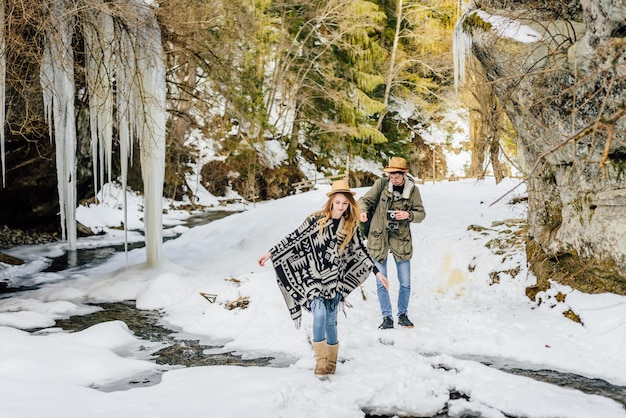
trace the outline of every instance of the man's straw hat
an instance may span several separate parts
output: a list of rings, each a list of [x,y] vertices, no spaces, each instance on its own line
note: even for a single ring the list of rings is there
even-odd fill
[[[389,166],[384,168],[383,171],[388,173],[400,171],[405,172],[409,171],[408,170],[407,163],[405,159],[401,157],[392,157],[389,162]]]
[[[343,180],[337,180],[332,183],[331,191],[327,193],[326,193],[329,197],[334,194],[339,192],[346,193],[350,193],[355,196],[355,192],[351,191],[350,189],[347,181],[342,179]]]

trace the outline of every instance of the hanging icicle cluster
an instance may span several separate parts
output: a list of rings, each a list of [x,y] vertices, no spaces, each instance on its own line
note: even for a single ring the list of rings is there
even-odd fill
[[[52,1],[48,6],[49,22],[45,29],[46,41],[40,72],[40,78],[43,90],[45,116],[49,124],[49,138],[54,138],[56,151],[57,178],[62,232],[63,238],[67,238],[69,247],[73,251],[76,247],[76,222],[75,218],[76,198],[76,138],[74,108],[75,87],[73,74],[74,70],[74,56],[71,43],[74,24],[72,17],[68,12],[70,5],[67,0]]]
[[[455,91],[458,91],[459,86],[465,83],[466,70],[465,67],[466,61],[471,53],[472,38],[471,33],[465,30],[463,24],[466,14],[463,14],[456,23],[453,34],[453,55],[454,81]]]
[[[79,87],[75,85],[75,58],[77,33],[84,41],[84,59],[85,86],[89,101],[89,115],[95,191],[101,189],[105,183],[111,181],[114,135],[115,126],[120,149],[121,180],[126,190],[128,162],[132,157],[133,142],[137,141],[139,146],[145,201],[144,216],[147,262],[153,264],[161,260],[162,232],[162,200],[165,152],[166,99],[165,72],[160,30],[151,6],[144,0],[45,0],[40,3],[45,18],[43,55],[41,61],[40,74],[45,114],[49,129],[49,136],[55,143],[58,187],[63,238],[67,240],[70,251],[76,249],[76,142],[75,97]],[[0,122],[5,123],[4,84],[6,70],[4,21],[5,1],[0,3],[0,93],[1,99]],[[4,174],[4,130],[1,130],[2,168]]]

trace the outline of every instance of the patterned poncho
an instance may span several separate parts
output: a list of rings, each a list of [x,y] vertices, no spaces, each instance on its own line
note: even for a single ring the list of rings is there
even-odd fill
[[[333,299],[338,292],[343,300],[358,286],[364,282],[371,272],[374,265],[362,241],[360,234],[356,231],[348,245],[339,253],[339,247],[346,237],[342,232],[344,221],[343,216],[335,233],[330,218],[320,231],[319,222],[320,216],[315,214],[309,216],[298,229],[288,235],[270,250],[273,265],[277,275],[277,280],[292,318],[299,328],[302,308],[310,311],[310,302],[316,298]]]

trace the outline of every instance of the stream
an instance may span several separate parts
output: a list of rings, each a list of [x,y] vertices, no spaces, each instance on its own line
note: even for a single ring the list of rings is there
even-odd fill
[[[117,252],[121,252],[125,251],[125,244],[118,244],[109,246],[79,249],[74,252],[66,251],[63,255],[53,258],[51,263],[43,272],[60,272],[72,268],[83,266],[93,266],[102,263],[110,256]],[[223,218],[237,212],[219,210],[221,211],[207,211],[197,215],[194,215],[185,220],[185,226],[190,228],[206,224]],[[144,247],[146,243],[142,242],[129,243],[127,246],[128,251],[135,249]],[[176,238],[176,236],[164,237],[164,241]]]
[[[123,321],[138,338],[155,343],[160,343],[162,348],[154,350],[150,355],[150,360],[164,367],[159,372],[148,375],[135,376],[131,379],[116,382],[93,389],[109,392],[159,384],[162,373],[173,368],[222,365],[274,367],[287,367],[296,359],[277,359],[273,357],[244,358],[239,354],[223,351],[221,345],[206,345],[191,336],[181,336],[174,330],[168,328],[160,323],[159,311],[138,310],[133,300],[124,302],[92,304],[102,310],[87,315],[70,317],[56,322],[56,326],[68,331],[79,331],[101,322],[117,320]],[[472,356],[458,357],[460,358],[481,363],[505,372],[560,386],[579,390],[588,394],[595,394],[612,399],[626,406],[626,387],[613,385],[601,379],[594,379],[570,373],[565,373],[549,370],[523,368],[519,365],[500,359]],[[463,395],[452,392],[449,399],[456,399]],[[389,418],[391,417],[366,415],[367,418]],[[436,416],[444,418],[449,416],[444,411]]]
[[[158,384],[163,373],[174,368],[221,365],[276,367],[287,367],[297,359],[266,357],[250,358],[238,353],[224,351],[222,345],[209,345],[201,343],[205,338],[182,334],[162,323],[159,311],[138,310],[133,300],[123,302],[90,304],[99,310],[87,315],[74,316],[56,321],[55,326],[71,332],[80,331],[99,323],[116,320],[123,321],[138,338],[150,342],[153,348],[147,353],[136,353],[162,366],[157,373],[143,375],[93,388],[105,392],[110,392]],[[529,365],[513,364],[504,359],[476,357],[469,356],[463,359],[478,362],[505,372],[560,386],[579,390],[588,394],[596,394],[626,405],[626,387],[613,385],[601,379],[593,379],[570,373],[562,373],[557,371],[530,369]],[[90,267],[102,263],[114,254],[124,250],[124,245],[114,245],[104,247],[81,249],[71,254],[66,253],[50,260],[50,264],[41,271],[62,273],[66,270]],[[234,213],[227,211],[216,211],[193,217],[187,221],[187,226],[192,227],[208,223]],[[36,288],[36,285],[17,288],[3,288],[3,297],[9,297],[13,293]],[[142,242],[130,245],[129,249],[143,247]],[[451,393],[449,399],[455,399],[463,395]],[[448,416],[445,410],[436,416],[443,418]],[[369,418],[386,418],[372,415],[365,415]],[[30,330],[34,332],[43,330]]]

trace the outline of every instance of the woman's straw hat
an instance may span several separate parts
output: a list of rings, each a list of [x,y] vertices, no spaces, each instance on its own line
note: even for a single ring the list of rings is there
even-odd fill
[[[405,159],[401,157],[392,157],[389,162],[389,166],[384,168],[383,171],[388,173],[400,171],[404,172],[408,171],[407,163]]]
[[[356,193],[350,190],[349,186],[347,181],[342,179],[343,180],[337,180],[332,183],[331,191],[327,193],[326,193],[329,197],[334,194],[337,193],[350,193],[353,195],[357,194]]]

